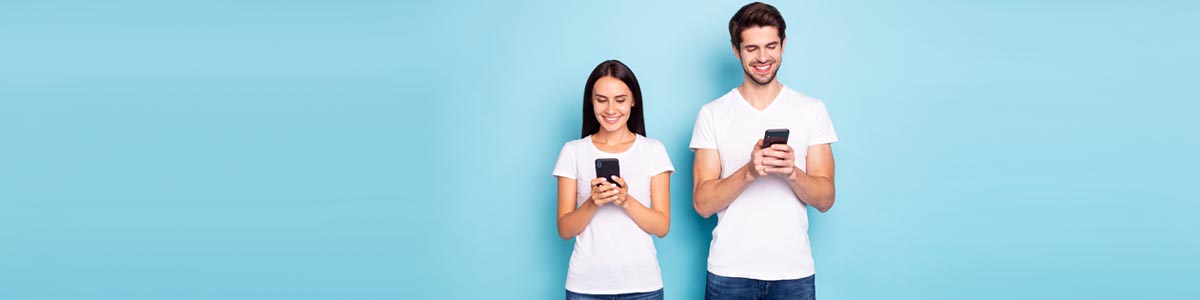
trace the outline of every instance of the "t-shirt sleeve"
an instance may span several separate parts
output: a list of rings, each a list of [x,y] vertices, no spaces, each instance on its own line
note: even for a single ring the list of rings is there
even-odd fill
[[[657,144],[657,149],[652,160],[653,164],[650,176],[655,176],[664,172],[674,172],[675,170],[671,161],[668,153],[664,145],[660,143]]]
[[[829,116],[825,105],[821,103],[817,111],[813,130],[808,143],[808,146],[833,143],[838,141],[835,131]]]
[[[574,150],[571,146],[571,143],[567,143],[562,147],[552,174],[555,176],[572,179],[577,179],[577,168],[576,157]]]
[[[708,108],[702,106],[696,120],[690,145],[690,149],[694,151],[697,149],[717,149],[715,123],[714,118]]]

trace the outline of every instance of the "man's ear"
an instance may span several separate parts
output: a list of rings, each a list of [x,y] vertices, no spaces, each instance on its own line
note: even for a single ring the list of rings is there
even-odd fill
[[[782,41],[781,39],[780,48],[780,54],[782,55],[784,51],[786,48],[786,39],[785,37]]]
[[[732,50],[735,56],[738,60],[741,60],[740,55],[739,47],[736,45],[732,45]]]

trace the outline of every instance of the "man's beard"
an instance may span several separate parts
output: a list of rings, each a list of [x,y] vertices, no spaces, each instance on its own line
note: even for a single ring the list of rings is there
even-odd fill
[[[779,69],[780,64],[777,62],[771,64],[775,65],[775,70],[767,77],[765,81],[759,81],[758,77],[748,69],[744,66],[743,69],[744,73],[755,83],[759,85],[766,85],[772,82],[775,78]]]

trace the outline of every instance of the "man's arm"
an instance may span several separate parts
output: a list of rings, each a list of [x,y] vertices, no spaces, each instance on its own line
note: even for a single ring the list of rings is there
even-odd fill
[[[702,217],[706,218],[726,208],[757,178],[766,175],[767,166],[763,164],[765,157],[761,148],[762,142],[761,138],[754,147],[751,156],[751,160],[746,164],[742,166],[730,176],[723,179],[719,179],[722,169],[718,149],[696,149],[694,165],[694,191],[693,196],[694,208]]]
[[[833,206],[835,199],[834,170],[835,170],[834,161],[830,144],[809,145],[805,160],[807,173],[794,166],[794,150],[784,145],[776,145],[772,147],[772,151],[768,153],[768,157],[779,158],[779,160],[772,159],[767,165],[772,165],[778,163],[782,167],[776,168],[768,168],[767,173],[777,173],[785,177],[795,195],[804,203],[815,208],[822,213],[826,212]]]

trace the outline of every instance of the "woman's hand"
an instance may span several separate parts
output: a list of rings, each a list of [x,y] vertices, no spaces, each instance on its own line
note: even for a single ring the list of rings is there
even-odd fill
[[[624,179],[618,176],[613,175],[612,179],[620,186],[615,188],[616,192],[616,198],[613,202],[618,206],[624,208],[628,208],[627,204],[630,203],[626,200],[630,200],[628,193],[628,189],[629,187]]]
[[[591,186],[591,193],[590,200],[598,207],[611,202],[617,201],[620,191],[614,184],[610,183],[604,178],[595,178],[590,182]]]

